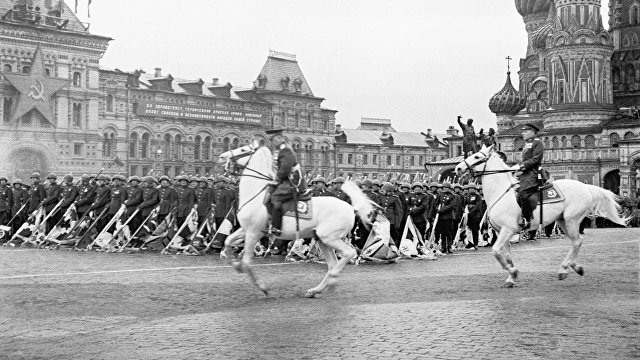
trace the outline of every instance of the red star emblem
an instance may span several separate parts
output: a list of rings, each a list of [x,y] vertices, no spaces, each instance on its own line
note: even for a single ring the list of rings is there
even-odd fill
[[[45,75],[43,56],[39,45],[35,51],[31,66],[28,74],[4,73],[0,73],[5,78],[11,83],[20,94],[12,119],[14,121],[34,109],[40,112],[50,123],[55,124],[51,107],[52,103],[51,98],[57,91],[69,85],[70,81],[58,78],[49,77]]]

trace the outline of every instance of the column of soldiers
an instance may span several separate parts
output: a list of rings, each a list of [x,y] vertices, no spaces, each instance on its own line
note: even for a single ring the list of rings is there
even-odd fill
[[[486,209],[486,205],[480,191],[481,187],[474,184],[465,185],[455,184],[446,181],[442,183],[433,182],[429,183],[421,182],[399,182],[394,179],[388,182],[381,182],[376,179],[355,180],[365,194],[379,206],[379,213],[385,217],[390,223],[390,234],[397,248],[400,244],[402,233],[409,217],[419,233],[427,240],[434,231],[436,242],[439,246],[442,253],[451,253],[451,248],[458,226],[462,219],[466,207],[468,211],[468,226],[472,234],[467,248],[477,248],[479,243],[480,223]],[[347,196],[339,189],[345,180],[341,176],[328,183],[322,176],[309,181],[313,188],[311,192],[313,196],[332,196],[348,201]],[[353,244],[361,250],[369,234],[368,230],[361,226],[356,231]],[[437,214],[438,222],[433,226]]]
[[[96,177],[83,175],[76,184],[72,175],[65,175],[60,185],[54,172],[46,176],[47,186],[43,184],[39,173],[32,173],[30,185],[17,178],[10,187],[7,178],[0,177],[0,226],[9,226],[12,231],[1,236],[0,242],[6,242],[21,228],[22,224],[29,220],[41,207],[46,214],[51,214],[47,219],[44,233],[49,233],[60,221],[71,205],[75,206],[78,220],[86,216],[94,224],[94,234],[101,233],[123,206],[126,210],[121,218],[123,223],[128,218],[130,232],[143,227],[145,220],[151,220],[150,216],[155,209],[158,216],[153,219],[158,225],[171,213],[175,218],[175,226],[180,227],[185,221],[192,208],[197,212],[199,225],[211,214],[216,226],[220,225],[228,214],[233,213],[232,209],[237,208],[237,193],[236,180],[222,176],[212,177],[190,177],[184,174],[173,179],[163,175],[158,179],[152,176],[140,177],[132,176],[127,179],[121,175],[108,176],[101,174]],[[84,247],[91,241],[91,237],[80,235],[80,241],[75,245],[79,248]],[[141,237],[132,239],[131,245],[140,245],[145,240]],[[206,236],[210,234],[206,227],[201,235]],[[115,227],[113,223],[107,231],[113,232]]]

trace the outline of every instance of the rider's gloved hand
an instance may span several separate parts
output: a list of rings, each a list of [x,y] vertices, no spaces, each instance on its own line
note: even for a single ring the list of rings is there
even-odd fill
[[[519,171],[521,168],[519,164],[517,164],[513,166],[509,169],[515,171]]]

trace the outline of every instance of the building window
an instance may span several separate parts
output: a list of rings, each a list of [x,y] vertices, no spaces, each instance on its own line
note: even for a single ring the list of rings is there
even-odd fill
[[[82,86],[81,85],[81,76],[80,72],[74,72],[73,75],[73,86],[78,87]]]
[[[564,80],[558,80],[557,83],[557,103],[561,103],[560,104],[565,102],[565,98],[564,85],[565,85]]]
[[[402,156],[398,155],[397,154],[396,159],[395,165],[396,165],[400,166],[401,164],[401,157]]]
[[[392,164],[392,157],[391,155],[387,155],[386,158],[386,164],[387,166],[391,166]]]
[[[353,154],[348,154],[347,160],[347,164],[352,164],[353,162]]]
[[[626,140],[635,138],[635,134],[634,133],[629,131],[624,134],[624,139]]]
[[[373,165],[377,165],[378,163],[378,157],[375,153],[373,156],[372,154],[372,163]]]
[[[573,148],[579,148],[581,144],[581,138],[577,135],[575,135],[571,137],[571,144]]]
[[[226,152],[230,150],[230,139],[227,137],[225,137],[223,141],[223,151]]]
[[[424,163],[424,156],[420,155],[419,158],[419,163],[418,165],[422,166]]]
[[[171,167],[169,166],[165,166],[163,170],[163,174],[170,177],[171,175]]]
[[[363,165],[368,165],[368,154],[364,154],[363,157]]]
[[[76,128],[80,128],[81,126],[81,113],[82,107],[80,103],[73,103],[73,115],[72,113],[73,127]]]
[[[109,112],[113,112],[113,96],[111,95],[107,95],[106,102],[106,111]]]
[[[171,157],[171,145],[172,139],[170,134],[165,134],[164,139],[164,149],[165,159],[170,159]]]
[[[145,176],[151,176],[151,171],[149,167],[150,166],[142,166],[142,174],[140,175]]]
[[[581,102],[588,102],[588,80],[584,79],[582,80],[581,81],[581,95],[580,93]]]
[[[30,70],[30,66],[23,66],[22,71],[22,73],[27,74],[28,74]]]
[[[555,135],[552,139],[552,144],[553,148],[558,148],[559,146],[559,141],[557,137]]]
[[[82,156],[83,154],[83,144],[81,143],[74,143],[74,156]]]
[[[135,133],[131,133],[129,141],[129,157],[133,158],[137,158],[138,138],[138,134],[134,132]]]
[[[114,140],[114,134],[106,134],[105,132],[104,136],[103,147],[103,157],[107,158],[111,158],[113,156]]]
[[[202,156],[203,160],[207,161],[210,160],[211,144],[211,137],[207,136],[205,139],[203,148],[202,149]],[[206,172],[209,173],[209,171]]]
[[[595,147],[595,137],[592,135],[587,135],[585,138],[585,147],[590,148]]]
[[[617,133],[614,133],[610,134],[610,146],[613,147],[618,147],[619,145],[620,137]]]
[[[11,64],[4,64],[3,67],[3,71],[6,72],[12,72],[12,68]]]
[[[343,164],[343,154],[338,154],[338,162],[339,164]]]
[[[461,145],[457,145],[456,148],[456,156],[460,156],[464,155],[462,153],[462,147]]]
[[[130,174],[131,176],[136,175],[137,177],[138,173],[138,166],[136,165],[131,165],[130,168]]]
[[[182,141],[180,133],[175,136],[175,142],[173,158],[176,159],[182,159]]]
[[[240,147],[239,143],[239,139],[238,138],[234,138],[234,139],[231,144],[231,149],[236,149]]]
[[[196,136],[194,142],[194,160],[200,160],[201,156],[201,138],[200,136]]]
[[[145,133],[142,135],[141,142],[141,158],[145,159],[149,157],[149,153],[150,137],[149,133]]]
[[[3,103],[3,121],[4,123],[8,123],[10,122],[12,113],[13,101],[11,98],[4,98]]]
[[[46,68],[45,69],[45,76],[51,76],[50,69]]]

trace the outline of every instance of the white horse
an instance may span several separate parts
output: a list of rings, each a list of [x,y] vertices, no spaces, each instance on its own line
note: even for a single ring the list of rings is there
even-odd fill
[[[516,194],[515,185],[518,181],[512,175],[512,171],[493,150],[493,146],[483,147],[480,151],[470,156],[456,166],[455,171],[459,176],[468,171],[474,176],[482,178],[483,195],[487,204],[487,216],[491,224],[499,233],[497,240],[493,246],[494,255],[503,268],[509,272],[509,277],[505,283],[504,287],[512,287],[518,275],[518,271],[513,264],[510,254],[509,239],[520,232],[519,221],[521,214],[521,209],[516,200]],[[584,275],[584,267],[575,263],[582,243],[582,237],[579,232],[580,223],[589,213],[606,218],[618,224],[626,226],[629,218],[620,215],[621,206],[617,202],[618,196],[608,190],[592,185],[569,179],[561,179],[554,182],[566,198],[563,202],[544,204],[542,226],[556,222],[572,242],[572,246],[561,265],[558,274],[559,280],[564,280],[568,275],[568,267],[572,268],[578,275]],[[540,209],[536,206],[529,230],[536,229],[540,224]]]
[[[355,218],[354,209],[363,221],[368,221],[368,215],[375,207],[355,183],[346,181],[341,188],[351,199],[352,205],[333,197],[315,197],[311,199],[313,216],[311,220],[299,219],[299,238],[316,237],[327,261],[328,273],[316,287],[307,290],[305,297],[312,297],[323,292],[327,288],[332,289],[337,283],[337,278],[351,258],[356,257],[356,251],[343,240],[353,227]],[[247,273],[255,286],[268,295],[268,291],[264,284],[257,279],[251,265],[255,246],[258,240],[264,236],[263,231],[267,229],[269,217],[264,201],[266,189],[275,179],[274,159],[269,149],[255,143],[223,153],[219,158],[219,162],[229,164],[234,163],[243,169],[240,179],[237,219],[245,233],[245,249],[241,263],[234,259],[234,266],[238,271]],[[291,217],[284,217],[282,225],[282,233],[280,238],[290,240],[296,239],[296,219]],[[231,254],[230,247],[232,239],[230,236],[225,242],[226,253]],[[335,252],[340,256],[338,261]]]

